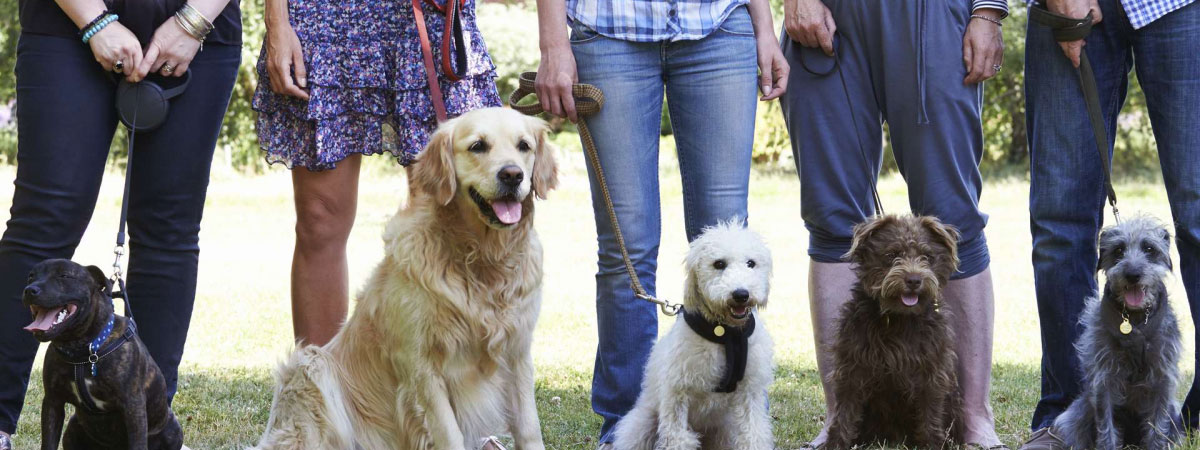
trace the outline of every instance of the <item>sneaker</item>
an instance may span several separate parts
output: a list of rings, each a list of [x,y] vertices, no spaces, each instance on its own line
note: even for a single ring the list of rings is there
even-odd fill
[[[12,445],[10,437],[6,433],[0,432],[0,450],[12,450]]]
[[[613,444],[611,443],[603,443],[596,449],[599,450],[613,450],[614,448]]]
[[[1030,437],[1018,450],[1066,450],[1067,446],[1060,438],[1054,435],[1050,427],[1046,427],[1035,431]]]

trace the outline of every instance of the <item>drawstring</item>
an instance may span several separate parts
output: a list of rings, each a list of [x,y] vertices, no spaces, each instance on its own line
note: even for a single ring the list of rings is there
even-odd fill
[[[917,64],[916,71],[917,87],[919,99],[919,108],[917,118],[917,124],[931,124],[926,108],[926,39],[927,17],[927,0],[917,0],[918,6],[917,31],[918,38],[917,47]]]

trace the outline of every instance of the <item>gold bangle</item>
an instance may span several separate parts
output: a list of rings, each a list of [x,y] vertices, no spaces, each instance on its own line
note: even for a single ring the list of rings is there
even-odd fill
[[[214,27],[213,23],[198,10],[188,3],[185,3],[180,10],[189,16],[189,20],[193,22],[193,25],[197,25],[197,28],[203,30],[206,34],[211,31]]]
[[[182,29],[192,37],[202,42],[205,39],[206,35],[195,29],[193,25],[187,21],[177,14],[175,17],[176,22]]]

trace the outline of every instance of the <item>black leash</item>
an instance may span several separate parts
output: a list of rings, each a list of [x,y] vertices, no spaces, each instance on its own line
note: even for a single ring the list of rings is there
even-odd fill
[[[114,258],[112,280],[114,287],[112,298],[121,298],[125,306],[124,315],[132,323],[133,315],[124,280],[124,275],[122,269],[122,259],[125,254],[126,236],[126,228],[128,212],[133,159],[132,154],[135,142],[137,118],[139,108],[135,106],[133,112],[133,119],[131,124],[127,126],[128,134],[127,157],[123,191],[120,210],[120,218],[114,253]],[[135,105],[140,105],[141,89],[135,89]]]
[[[825,71],[820,71],[809,67],[804,58],[805,48],[809,51],[816,51],[803,45],[797,57],[803,69],[810,74],[820,77],[825,77],[837,72],[850,114],[856,138],[866,173],[870,181],[870,189],[874,204],[876,217],[886,214],[877,188],[878,175],[879,171],[872,166],[860,133],[861,128],[858,123],[852,101],[848,91],[848,86],[840,66],[840,40],[835,32],[833,40],[835,49],[832,58],[833,64],[831,68]]]
[[[1098,91],[1092,67],[1086,51],[1080,51],[1080,65],[1076,71],[1088,112],[1105,178],[1105,186],[1108,203],[1112,207],[1114,217],[1119,224],[1121,220],[1117,206],[1117,197],[1112,183],[1110,155],[1106,148],[1109,142],[1100,103]],[[1081,19],[1070,18],[1051,12],[1040,2],[1029,8],[1029,19],[1039,24],[1049,27],[1056,41],[1061,42],[1085,39],[1091,31],[1093,18],[1092,13]]]

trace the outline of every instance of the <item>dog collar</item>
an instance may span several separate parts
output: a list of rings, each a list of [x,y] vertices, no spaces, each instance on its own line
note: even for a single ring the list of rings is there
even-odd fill
[[[755,320],[752,312],[749,317],[746,324],[742,327],[733,327],[708,321],[703,315],[681,308],[683,318],[691,330],[706,340],[723,346],[725,351],[725,371],[714,392],[729,393],[736,391],[738,383],[744,378],[748,353],[748,340],[755,330]]]

